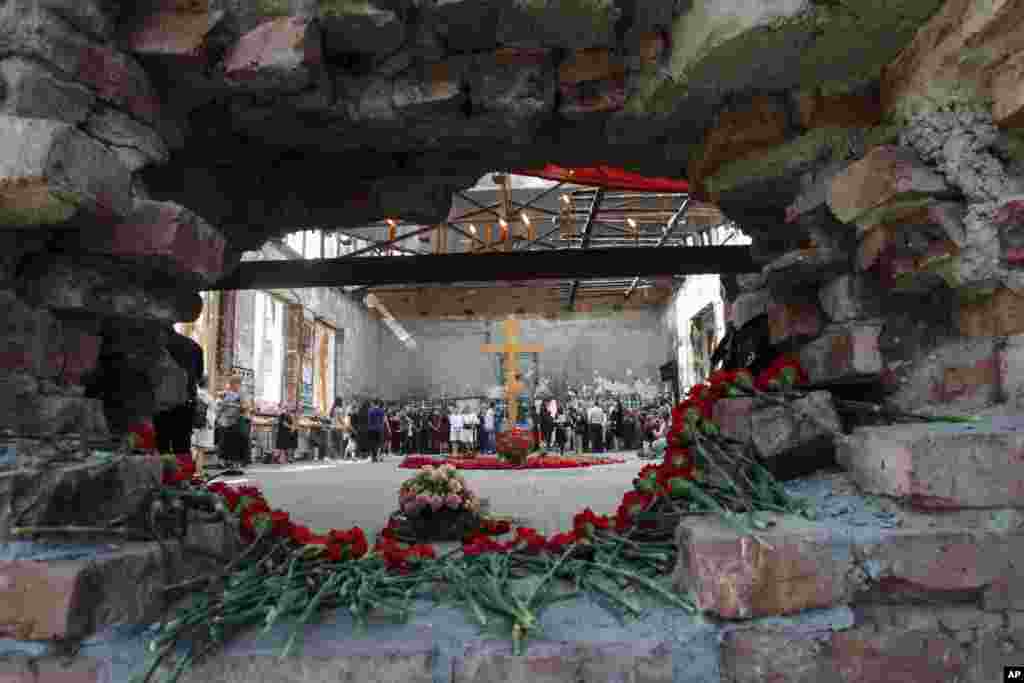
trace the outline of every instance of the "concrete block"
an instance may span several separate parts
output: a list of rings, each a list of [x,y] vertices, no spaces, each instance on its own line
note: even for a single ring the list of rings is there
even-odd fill
[[[165,558],[158,543],[130,543],[115,551],[101,554],[90,560],[60,560],[44,562],[24,560],[0,561],[0,634],[25,640],[72,639],[85,637],[106,626],[121,623],[150,623],[158,618],[164,605],[162,589],[165,579]]]
[[[33,306],[10,291],[0,289],[0,320],[5,321],[0,331],[0,371],[22,373],[49,378],[58,376],[62,362],[62,326],[49,311]]]
[[[895,371],[899,379],[898,390],[889,396],[889,402],[900,409],[912,412],[927,412],[931,410],[945,414],[963,414],[986,407],[996,401],[1004,387],[1000,369],[1005,366],[1005,357],[1011,353],[1009,348],[1002,358],[994,347],[994,340],[986,338],[957,338],[944,340],[932,349],[913,349],[914,337],[901,338],[907,352],[916,356],[913,360],[898,365]],[[1005,381],[1012,386],[1013,380],[1005,376]]]
[[[851,526],[827,519],[814,522],[794,517],[774,517],[775,525],[757,533],[768,545],[737,533],[719,520],[708,517],[684,522],[677,533],[680,553],[673,579],[677,589],[693,593],[699,608],[724,619],[742,619],[791,614],[806,610],[850,603],[863,604],[925,602],[934,603],[962,603],[1009,584],[1020,581],[1020,558],[1024,552],[1024,528],[1016,528],[1024,515],[1010,513],[1002,522],[994,523],[990,515],[935,515],[905,511],[899,514],[898,527]],[[1016,596],[1005,600],[995,591],[988,597],[992,610],[1003,604],[1015,604]]]
[[[942,177],[923,163],[912,150],[896,147],[883,147],[872,148],[863,159],[850,165],[846,171],[832,180],[828,202],[830,208],[839,220],[849,223],[861,218],[870,211],[875,211],[887,204],[891,204],[903,198],[943,193],[949,189]]]
[[[141,318],[169,323],[194,321],[201,311],[202,302],[197,293],[188,290],[150,289],[140,285],[139,279],[126,272],[124,267],[117,268],[110,264],[83,264],[80,256],[78,263],[70,259],[38,261],[26,268],[21,284],[24,298],[31,304],[45,306],[59,312],[86,313],[94,315],[130,318]]]
[[[828,327],[821,337],[803,347],[798,355],[811,383],[834,381],[881,373],[884,366],[878,343],[881,326],[876,324],[852,324],[840,326],[836,325]]]
[[[786,407],[763,404],[752,398],[724,399],[716,402],[713,418],[726,436],[752,444],[769,468],[777,474],[784,471],[799,471],[804,474],[815,469],[823,461],[831,460],[834,437],[843,430],[829,392],[814,392]],[[802,468],[799,460],[807,460]]]
[[[86,128],[89,133],[105,143],[109,144],[125,166],[133,173],[148,165],[166,162],[169,156],[167,145],[156,130],[112,108],[103,108],[89,117]]]
[[[16,525],[42,525],[89,524],[102,522],[136,511],[148,488],[159,482],[162,468],[159,458],[131,456],[114,464],[106,465],[87,463],[65,466],[51,465],[43,470],[19,469],[0,472],[0,538],[6,538],[9,527]]]
[[[940,425],[916,424],[858,428],[850,435],[839,440],[836,457],[860,488],[868,492],[903,498],[918,506],[929,508],[950,509],[980,507],[1024,507],[1024,432],[1018,431],[1011,422],[1001,418],[991,418],[991,422],[977,425]]]
[[[961,335],[972,337],[985,337],[1019,335],[1024,333],[1024,296],[1007,288],[999,288],[993,295],[980,300],[958,304],[954,312],[954,318]]]
[[[845,577],[852,563],[845,540],[835,538],[826,527],[798,518],[778,518],[776,526],[758,533],[772,548],[761,544],[751,537],[741,536],[718,519],[708,517],[689,520],[680,525],[677,535],[679,554],[673,580],[679,590],[691,592],[699,609],[726,619],[747,619],[762,616],[792,614],[803,610],[829,607],[845,602],[851,595]]]
[[[25,395],[9,394],[0,396],[0,429],[9,429],[18,434],[29,436],[49,436],[72,433],[101,438],[109,434],[101,400],[77,396],[54,394],[31,394]]]

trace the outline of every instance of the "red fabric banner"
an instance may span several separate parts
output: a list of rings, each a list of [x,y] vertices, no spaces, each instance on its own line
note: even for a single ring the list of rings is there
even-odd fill
[[[648,192],[663,192],[682,193],[689,192],[689,183],[685,180],[660,177],[648,177],[618,168],[603,166],[584,168],[566,168],[549,164],[539,170],[516,170],[511,172],[516,175],[538,177],[556,181],[601,187],[609,189]]]

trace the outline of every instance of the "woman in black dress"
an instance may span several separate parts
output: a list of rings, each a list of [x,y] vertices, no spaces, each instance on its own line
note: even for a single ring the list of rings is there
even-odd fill
[[[286,462],[292,460],[293,454],[298,445],[298,434],[295,428],[295,422],[294,409],[286,408],[278,415],[277,422],[275,427],[276,435],[274,447],[280,453],[280,457]]]

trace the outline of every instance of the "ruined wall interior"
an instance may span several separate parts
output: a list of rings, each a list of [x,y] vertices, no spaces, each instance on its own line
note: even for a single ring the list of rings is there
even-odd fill
[[[159,475],[159,463],[146,458],[110,459],[112,433],[182,396],[182,373],[161,350],[163,329],[199,315],[199,291],[232,269],[243,253],[299,227],[356,225],[390,216],[432,224],[447,217],[451,193],[497,167],[601,163],[690,180],[700,198],[714,202],[749,235],[765,269],[727,283],[736,324],[767,312],[773,341],[797,353],[816,384],[880,383],[901,408],[933,413],[1018,413],[1024,404],[1024,51],[1024,2],[1015,0],[665,2],[660,0],[525,1],[167,0],[8,0],[0,8],[0,321],[0,429],[0,634],[18,640],[32,663],[0,657],[0,679],[53,681],[51,660],[113,623],[151,623],[164,601],[162,586],[195,573],[185,544],[229,553],[227,539],[210,534],[168,547],[130,542],[99,556],[11,541],[13,526],[99,522],[136,511],[134,492]],[[712,615],[734,619],[797,614],[796,621],[725,631],[712,671],[726,681],[993,681],[1024,652],[1020,441],[1012,426],[946,436],[881,427],[840,439],[837,457],[859,488],[927,509],[897,512],[910,521],[886,542],[830,527],[777,529],[772,553],[697,525],[679,533],[685,560],[677,578]],[[801,610],[853,604],[847,622],[816,622]],[[99,369],[113,374],[105,404],[86,391]],[[96,672],[99,665],[81,658],[66,666]],[[754,428],[740,408],[733,429]]]
[[[527,318],[520,321],[519,343],[540,344],[544,349],[537,363],[532,360],[521,364],[524,382],[540,394],[566,395],[567,390],[596,392],[648,394],[659,390],[658,369],[670,355],[669,334],[662,324],[663,311],[659,308],[617,313],[566,315],[557,319]],[[380,392],[391,389],[395,394],[380,394],[383,398],[398,399],[408,396],[426,399],[443,396],[485,396],[496,398],[503,396],[498,376],[498,362],[495,355],[481,352],[481,345],[504,343],[502,320],[408,320],[400,321],[416,342],[416,349],[400,351],[382,360],[379,375]]]

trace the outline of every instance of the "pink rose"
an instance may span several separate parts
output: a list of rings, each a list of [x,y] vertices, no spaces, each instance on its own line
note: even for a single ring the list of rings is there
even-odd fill
[[[403,503],[402,508],[405,513],[411,515],[416,513],[418,509],[418,506],[415,500],[408,500]]]
[[[462,504],[462,499],[458,496],[453,494],[449,494],[445,500],[446,506],[453,510],[458,509]]]
[[[429,504],[432,510],[436,512],[442,508],[444,504],[444,499],[439,496],[430,496]]]

